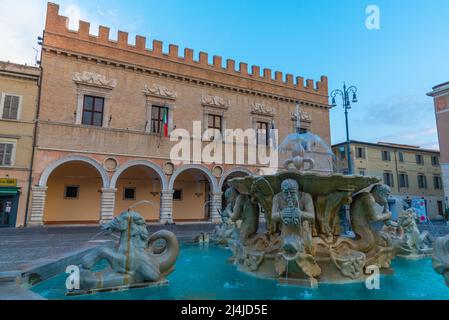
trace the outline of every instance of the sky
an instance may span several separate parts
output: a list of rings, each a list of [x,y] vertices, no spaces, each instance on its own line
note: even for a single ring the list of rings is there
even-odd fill
[[[98,34],[98,24],[110,26],[113,39],[119,29],[130,33],[132,43],[136,34],[146,36],[148,43],[153,39],[164,41],[164,51],[168,51],[168,43],[178,44],[182,53],[185,47],[194,49],[196,54],[201,51],[231,59],[266,68],[318,80],[322,74],[328,76],[330,92],[346,83],[358,87],[358,101],[349,112],[350,139],[372,142],[380,141],[414,145],[438,150],[438,140],[432,99],[425,94],[434,86],[449,80],[449,1],[445,0],[339,0],[287,0],[281,1],[239,0],[53,0],[60,6],[60,13],[71,18],[70,27],[76,30],[78,18],[91,22],[91,34]],[[35,49],[39,49],[36,39],[42,32],[45,20],[46,0],[0,0],[0,35],[1,39],[0,60],[31,64],[35,62]],[[337,99],[338,106],[331,110],[331,139],[333,144],[345,141],[345,123],[341,100]],[[370,4],[379,8],[379,29],[368,29],[365,23],[370,14],[365,11]]]

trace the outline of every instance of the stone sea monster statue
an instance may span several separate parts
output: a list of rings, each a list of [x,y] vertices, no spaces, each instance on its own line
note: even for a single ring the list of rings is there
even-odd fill
[[[418,228],[416,221],[416,212],[412,209],[408,209],[399,213],[398,221],[398,225],[402,228],[404,236],[403,237],[403,242],[400,248],[399,255],[407,257],[407,256],[418,257],[424,255],[432,254],[432,248],[433,240],[429,232],[425,231],[421,233]]]
[[[226,189],[224,194],[226,201],[226,206],[224,210],[220,213],[222,221],[222,223],[216,226],[212,233],[210,237],[211,242],[220,245],[226,246],[230,243],[228,242],[233,239],[235,232],[235,222],[232,220],[234,207],[238,196],[238,193],[233,187]]]
[[[102,226],[109,235],[116,231],[120,233],[119,245],[114,249],[106,246],[96,248],[82,258],[80,269],[80,289],[68,294],[79,294],[152,285],[158,285],[166,283],[165,277],[173,271],[179,251],[179,246],[177,238],[173,233],[166,230],[161,230],[149,236],[144,218],[134,211],[125,211],[108,223]],[[100,271],[92,271],[98,262],[104,259],[108,262],[108,268]],[[164,240],[166,245],[162,247],[156,243]]]
[[[445,235],[447,236],[441,237],[436,239],[434,246],[433,256],[433,260],[432,262],[434,270],[439,274],[441,274],[444,278],[446,285],[449,286],[449,235]]]
[[[239,220],[239,225],[237,226],[239,238],[240,243],[244,245],[248,242],[248,240],[256,234],[258,229],[259,223],[259,210],[257,204],[254,203],[249,195],[238,194],[236,198],[234,207],[233,208],[233,214],[231,220],[236,223]]]
[[[389,268],[391,260],[394,258],[395,251],[392,245],[392,241],[386,233],[380,233],[372,227],[371,223],[381,221],[386,222],[391,220],[392,215],[388,208],[387,196],[390,194],[390,187],[380,184],[375,184],[369,188],[370,190],[361,192],[354,196],[350,208],[350,215],[353,232],[355,233],[356,238],[352,249],[364,253],[366,256],[368,265],[376,265],[382,268]],[[377,213],[375,207],[376,203],[384,208],[381,214]]]

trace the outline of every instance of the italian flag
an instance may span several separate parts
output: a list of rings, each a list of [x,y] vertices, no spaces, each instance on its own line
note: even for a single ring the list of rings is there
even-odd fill
[[[168,112],[167,108],[164,108],[164,111],[162,119],[163,129],[164,137],[168,137]]]

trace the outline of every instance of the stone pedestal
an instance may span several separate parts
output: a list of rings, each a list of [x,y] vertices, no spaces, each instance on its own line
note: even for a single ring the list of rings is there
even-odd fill
[[[221,223],[222,221],[219,211],[220,213],[222,209],[222,192],[218,192],[220,193],[214,193],[212,196],[210,204],[210,216],[211,222],[216,223]]]
[[[101,190],[100,217],[100,223],[106,223],[111,221],[114,217],[115,201],[115,197],[117,189],[113,188],[102,188]]]
[[[173,224],[173,217],[172,213],[173,209],[173,190],[163,190],[161,193],[160,214],[160,223],[163,224]]]
[[[29,226],[39,226],[43,225],[43,218],[45,205],[46,193],[48,187],[44,186],[45,187],[39,186],[32,186],[31,191],[32,192],[31,197],[31,212],[30,217],[28,223]]]

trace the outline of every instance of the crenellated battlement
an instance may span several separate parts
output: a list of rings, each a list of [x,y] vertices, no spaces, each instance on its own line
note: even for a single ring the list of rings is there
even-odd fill
[[[110,40],[110,28],[99,25],[98,36],[90,34],[90,23],[80,20],[78,31],[69,30],[69,18],[59,15],[59,5],[48,2],[44,46],[54,47],[64,49],[64,42],[60,37],[70,38],[70,44],[77,52],[97,55],[106,51],[97,49],[98,45],[113,49],[123,50],[140,55],[154,57],[164,61],[157,65],[167,67],[167,62],[170,61],[189,66],[222,73],[250,80],[256,80],[266,83],[312,94],[317,94],[326,98],[321,100],[326,104],[328,92],[328,80],[326,76],[322,76],[319,81],[308,79],[304,82],[304,78],[299,76],[295,77],[291,74],[285,74],[281,72],[265,68],[261,71],[259,66],[252,65],[251,67],[245,62],[238,63],[228,58],[223,66],[223,57],[215,55],[212,58],[212,64],[209,63],[209,53],[201,52],[195,57],[194,50],[188,48],[184,49],[183,55],[180,55],[179,46],[172,44],[168,44],[168,52],[163,52],[163,41],[153,40],[151,48],[147,48],[147,39],[142,36],[136,36],[134,45],[129,43],[129,36],[127,32],[118,31],[117,40]],[[117,51],[109,55],[127,61],[126,55]],[[77,39],[80,43],[72,41]],[[80,42],[88,42],[84,45]],[[143,61],[141,58],[135,61]]]

